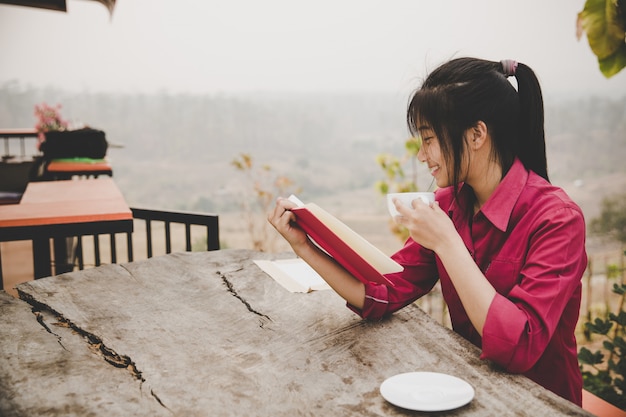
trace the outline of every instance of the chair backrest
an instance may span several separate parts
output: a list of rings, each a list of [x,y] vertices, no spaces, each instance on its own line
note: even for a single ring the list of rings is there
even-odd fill
[[[146,226],[146,231],[147,253],[148,258],[153,256],[153,243],[152,226],[153,222],[162,222],[165,229],[165,239],[166,253],[171,253],[172,247],[171,224],[175,223],[184,225],[185,229],[185,251],[192,251],[191,226],[193,225],[206,227],[206,250],[208,251],[220,249],[219,236],[219,227],[218,216],[214,214],[206,214],[177,211],[170,211],[136,208],[131,208],[133,218],[145,220]]]
[[[184,227],[184,251],[192,251],[192,237],[197,237],[194,233],[199,228],[205,230],[206,242],[200,241],[203,248],[209,251],[220,249],[219,232],[219,216],[215,214],[186,212],[182,211],[170,211],[131,207],[135,223],[143,223],[145,227],[145,235],[141,235],[141,230],[126,234],[127,261],[132,262],[135,258],[135,248],[143,245],[145,236],[146,258],[152,258],[155,253],[155,245],[164,246],[164,253],[171,253],[175,247],[175,243],[181,241],[176,232],[181,232],[178,230]],[[83,236],[78,236],[76,243],[75,254],[78,268],[82,270],[85,266],[83,250]],[[100,245],[100,236],[96,235],[93,238],[93,262],[96,267],[102,264],[102,251]],[[117,250],[118,240],[115,235],[109,235],[110,263],[118,263],[118,254]],[[155,234],[163,227],[163,236]],[[172,233],[172,223],[177,226]],[[71,261],[70,269],[75,261]],[[182,250],[183,246],[177,246]],[[133,237],[135,233],[139,234]]]
[[[14,204],[18,203],[32,175],[35,168],[35,163],[40,153],[36,146],[38,139],[37,132],[33,129],[0,129],[0,139],[4,143],[0,150],[0,204]],[[27,140],[31,142],[27,149],[26,144]]]
[[[27,158],[32,159],[33,156],[37,156],[41,154],[36,145],[38,142],[38,134],[36,130],[31,128],[26,128],[24,129],[0,129],[0,138],[3,142],[3,146],[1,151],[3,160],[15,158],[23,159]],[[26,146],[26,141],[30,142],[28,149]],[[16,152],[16,148],[19,148],[19,152]]]

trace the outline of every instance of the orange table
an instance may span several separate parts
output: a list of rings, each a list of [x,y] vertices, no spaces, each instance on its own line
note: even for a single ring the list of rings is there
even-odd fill
[[[19,204],[0,206],[0,241],[32,240],[35,271],[35,279],[51,275],[49,243],[50,238],[59,239],[74,236],[126,233],[130,236],[133,229],[132,213],[123,196],[111,178],[103,177],[97,179],[33,182],[29,183]],[[55,259],[61,252],[61,245],[55,245]]]
[[[59,159],[51,160],[46,167],[46,176],[56,179],[71,179],[73,175],[82,176],[92,176],[97,177],[100,175],[104,175],[113,176],[112,168],[108,161],[104,160],[93,160],[86,158],[76,158],[74,159]]]

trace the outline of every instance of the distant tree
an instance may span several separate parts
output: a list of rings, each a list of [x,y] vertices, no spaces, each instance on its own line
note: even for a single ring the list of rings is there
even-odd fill
[[[255,166],[252,156],[246,153],[242,153],[230,162],[239,171],[245,174],[247,184],[242,196],[242,204],[247,220],[247,226],[253,249],[266,252],[273,252],[276,234],[271,232],[271,227],[267,221],[267,215],[275,203],[277,197],[286,195],[291,192],[296,193],[300,191],[291,179],[283,175],[275,174],[269,165],[264,165],[260,167]]]
[[[608,236],[614,239],[622,244],[626,244],[626,193],[606,198],[602,201],[602,208],[599,217],[592,219],[590,225],[591,231],[596,234]]]
[[[584,8],[578,15],[577,24],[577,39],[581,38],[583,33],[587,34],[588,41],[593,53],[597,56],[600,70],[606,78],[610,78],[622,70],[626,65],[626,0],[586,0]]]

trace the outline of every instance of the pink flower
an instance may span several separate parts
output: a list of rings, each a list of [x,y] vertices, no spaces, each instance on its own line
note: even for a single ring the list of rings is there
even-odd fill
[[[44,102],[38,105],[35,105],[35,111],[34,113],[37,119],[37,123],[35,125],[35,129],[40,133],[51,131],[65,130],[69,123],[61,117],[60,113],[61,107],[60,103],[53,107]]]

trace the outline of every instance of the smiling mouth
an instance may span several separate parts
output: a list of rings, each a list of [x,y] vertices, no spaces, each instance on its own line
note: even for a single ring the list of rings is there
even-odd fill
[[[439,169],[440,168],[439,165],[436,165],[428,168],[430,168],[430,174],[434,176],[435,174]]]

